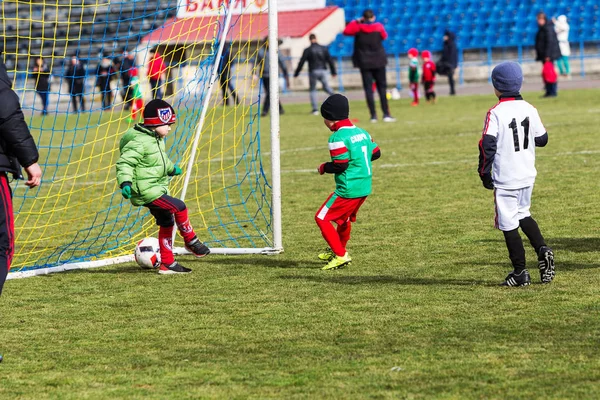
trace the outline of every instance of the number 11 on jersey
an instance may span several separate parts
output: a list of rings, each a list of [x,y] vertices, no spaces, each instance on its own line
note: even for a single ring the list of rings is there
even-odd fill
[[[514,117],[508,127],[512,129],[513,135],[515,152],[520,151],[520,147],[518,133],[518,129],[517,123]],[[526,117],[520,124],[524,129],[524,139],[523,148],[524,150],[528,149],[529,145],[529,117]]]

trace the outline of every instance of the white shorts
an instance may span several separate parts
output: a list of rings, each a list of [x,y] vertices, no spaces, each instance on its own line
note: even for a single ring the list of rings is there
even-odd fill
[[[525,188],[512,190],[501,189],[497,188],[494,190],[496,214],[495,223],[495,227],[503,231],[510,231],[519,227],[519,221],[531,215],[530,210],[533,185]]]

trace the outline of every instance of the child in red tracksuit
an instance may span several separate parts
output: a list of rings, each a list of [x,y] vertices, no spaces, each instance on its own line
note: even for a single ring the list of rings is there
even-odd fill
[[[546,93],[545,93],[544,97],[557,97],[557,74],[554,65],[552,61],[546,61],[543,66],[542,76],[545,86]]]
[[[425,91],[425,95],[428,102],[436,103],[436,95],[434,89],[436,69],[436,65],[431,59],[431,51],[426,50],[422,52],[423,65],[422,80],[424,87]]]

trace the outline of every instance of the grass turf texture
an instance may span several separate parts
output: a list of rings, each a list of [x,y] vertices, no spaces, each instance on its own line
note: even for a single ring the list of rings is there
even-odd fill
[[[328,133],[319,117],[309,116],[307,105],[287,106],[281,129],[285,253],[278,256],[210,257],[201,261],[180,257],[180,261],[195,270],[191,275],[165,277],[130,264],[7,282],[1,301],[0,327],[4,360],[0,367],[0,398],[34,399],[288,398],[595,398],[600,396],[599,240],[598,229],[600,191],[596,182],[599,165],[597,90],[563,91],[558,99],[538,100],[535,93],[524,96],[537,106],[549,133],[549,146],[536,152],[538,172],[532,210],[557,258],[557,277],[551,285],[540,285],[534,253],[528,248],[528,263],[535,284],[526,288],[498,288],[510,267],[502,234],[493,228],[493,193],[483,189],[476,174],[477,144],[486,111],[496,102],[493,96],[442,98],[436,106],[408,107],[408,100],[391,103],[398,123],[370,125],[364,102],[352,102],[351,113],[378,141],[383,157],[374,165],[374,192],[361,210],[348,248],[355,262],[348,268],[330,272],[321,271],[315,256],[325,245],[312,217],[333,187],[332,176],[318,176],[315,168],[328,157],[326,142]]]

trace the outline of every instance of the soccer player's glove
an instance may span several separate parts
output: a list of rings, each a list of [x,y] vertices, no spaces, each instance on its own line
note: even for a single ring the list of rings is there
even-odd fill
[[[180,167],[176,166],[175,165],[173,171],[170,171],[172,172],[168,174],[171,176],[175,176],[183,174],[182,173],[182,171]]]
[[[480,176],[483,186],[487,189],[491,189],[490,190],[494,189],[494,185],[491,173],[487,173]]]
[[[325,173],[325,167],[326,163],[322,163],[318,168],[318,171],[320,175],[326,174]]]
[[[129,182],[124,182],[122,185],[121,192],[122,196],[126,199],[130,199],[131,197],[131,183]]]

